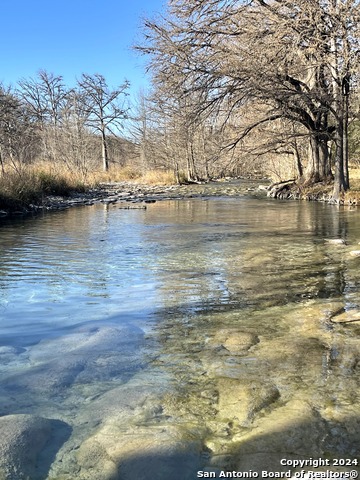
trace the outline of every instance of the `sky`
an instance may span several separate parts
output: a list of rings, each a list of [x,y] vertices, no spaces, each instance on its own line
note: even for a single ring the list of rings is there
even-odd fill
[[[98,73],[105,77],[110,87],[115,87],[122,84],[126,78],[131,84],[130,93],[135,95],[140,89],[147,89],[150,81],[145,73],[145,59],[132,49],[132,45],[141,39],[141,23],[143,18],[152,18],[164,11],[166,0],[2,0],[1,11],[0,46],[0,82],[6,85],[14,85],[22,78],[34,78],[40,69],[56,75],[62,75],[66,84],[71,87],[83,73],[91,74]]]

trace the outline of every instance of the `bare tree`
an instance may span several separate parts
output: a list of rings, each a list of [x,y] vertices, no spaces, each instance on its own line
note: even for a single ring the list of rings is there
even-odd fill
[[[63,82],[62,76],[57,76],[44,70],[40,70],[35,78],[23,79],[18,82],[19,88],[17,93],[28,110],[35,124],[36,124],[43,143],[43,154],[46,159],[50,158],[54,161],[56,158],[56,154],[59,147],[58,142],[58,138],[59,128],[61,124],[61,117],[65,102],[67,90]]]
[[[31,161],[37,154],[37,147],[39,139],[36,133],[31,116],[27,108],[10,88],[0,87],[0,160],[1,170],[4,175],[6,163],[18,170],[22,164]]]
[[[126,119],[128,110],[125,104],[125,98],[129,83],[126,81],[120,86],[113,91],[109,88],[105,79],[102,75],[98,74],[90,75],[84,73],[78,83],[79,89],[82,96],[85,108],[87,114],[86,125],[101,135],[101,145],[103,168],[106,172],[109,167],[109,159],[107,135],[110,134],[115,135],[118,130],[122,128],[124,119]]]

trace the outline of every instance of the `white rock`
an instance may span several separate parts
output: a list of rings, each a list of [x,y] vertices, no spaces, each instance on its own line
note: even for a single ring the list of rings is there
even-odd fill
[[[346,243],[344,239],[326,239],[326,242],[333,245],[345,245]]]

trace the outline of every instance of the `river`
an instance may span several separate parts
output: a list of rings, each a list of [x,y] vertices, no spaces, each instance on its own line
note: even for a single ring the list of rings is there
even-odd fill
[[[0,240],[0,458],[0,478],[6,480],[118,480],[191,480],[202,476],[209,478],[226,471],[247,472],[251,477],[263,471],[297,473],[292,460],[326,459],[324,470],[344,471],[357,470],[360,441],[360,322],[360,279],[359,274],[360,210],[317,203],[278,201],[244,194],[235,198],[219,197],[160,201],[143,208],[121,209],[117,204],[80,207],[36,217],[2,222]],[[333,465],[333,459],[346,459],[347,465]]]

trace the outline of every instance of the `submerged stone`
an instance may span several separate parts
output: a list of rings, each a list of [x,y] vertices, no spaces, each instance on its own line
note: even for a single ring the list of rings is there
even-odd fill
[[[360,311],[356,310],[348,310],[332,317],[330,322],[337,323],[343,323],[360,322]]]
[[[140,358],[140,346],[143,340],[144,333],[140,328],[129,325],[115,327],[102,325],[82,327],[57,338],[44,340],[32,346],[29,350],[30,365],[27,369],[7,378],[2,382],[4,389],[22,394],[26,397],[30,393],[38,394],[44,393],[51,396],[61,395],[63,398],[70,394],[70,389],[75,385],[83,385],[110,380],[116,378],[120,381],[124,381],[131,377],[142,365]]]
[[[120,478],[124,480],[147,480],[151,478],[158,480],[192,480],[200,465],[201,442],[197,441],[185,440],[178,428],[162,425],[158,427],[136,428],[125,434],[123,428],[109,421],[94,435],[82,444],[77,455],[77,459],[81,468],[86,472],[86,479],[93,480],[107,480],[111,478]]]
[[[0,476],[1,480],[21,480],[36,479],[35,475],[36,463],[39,455],[45,444],[51,436],[51,421],[41,417],[30,415],[19,414],[5,416],[0,418]]]
[[[223,347],[227,352],[233,355],[240,355],[246,353],[251,347],[255,345],[259,342],[259,337],[251,333],[239,331],[235,329],[227,328],[229,329],[221,329],[215,332],[214,336],[208,339],[207,345],[214,348],[219,348]]]
[[[324,442],[328,430],[326,423],[307,401],[293,399],[286,404],[273,410],[266,416],[260,419],[251,431],[247,433],[242,433],[234,437],[232,451],[234,456],[237,460],[238,469],[243,471],[256,470],[261,466],[261,470],[281,470],[280,459],[285,458],[308,458],[321,455]]]
[[[339,238],[337,239],[326,239],[326,241],[328,244],[335,245],[346,245],[346,241],[343,239],[339,239]]]
[[[230,378],[223,378],[218,381],[219,400],[218,407],[218,413],[219,419],[226,419],[231,422],[240,425],[247,426],[252,419],[254,418],[255,414],[268,407],[279,399],[280,394],[276,386],[269,384],[257,384]]]

